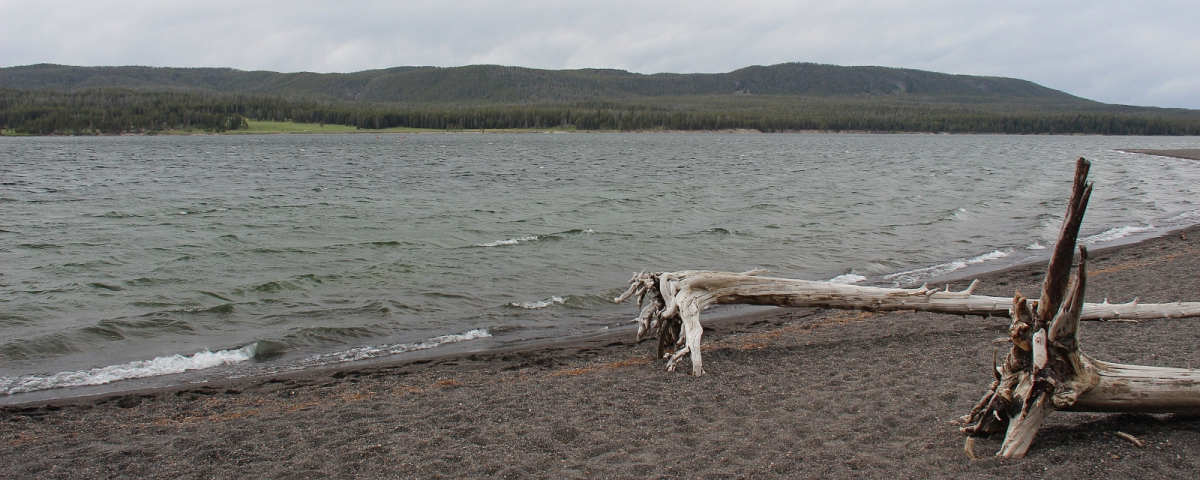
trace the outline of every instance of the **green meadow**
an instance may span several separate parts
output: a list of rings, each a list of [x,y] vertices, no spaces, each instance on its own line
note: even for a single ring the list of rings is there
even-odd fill
[[[249,128],[221,132],[221,134],[272,134],[283,133],[306,134],[388,133],[428,133],[451,132],[489,132],[528,133],[562,131],[575,131],[574,126],[569,126],[552,128],[506,129],[467,130],[461,129],[438,129],[397,127],[382,129],[363,129],[345,125],[299,123],[284,121],[269,121],[247,120]],[[200,133],[198,132],[185,132],[189,133]]]
[[[358,133],[405,133],[440,132],[445,130],[426,129],[402,127],[396,127],[384,129],[362,129],[351,126],[328,124],[320,124],[298,123],[286,121],[270,121],[248,120],[248,128],[221,132],[225,134],[267,134],[284,133],[307,134],[335,134]]]

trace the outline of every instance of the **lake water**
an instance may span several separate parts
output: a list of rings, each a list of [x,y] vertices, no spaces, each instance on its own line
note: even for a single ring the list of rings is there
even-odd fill
[[[768,268],[777,276],[874,284],[906,284],[971,268],[998,268],[1047,253],[1058,232],[1077,156],[1090,158],[1095,189],[1081,234],[1089,244],[1156,234],[1175,226],[1200,223],[1200,162],[1117,152],[1116,148],[1195,148],[1195,138],[1040,136],[749,134],[485,134],[204,136],[0,139],[0,402],[314,367],[393,355],[412,355],[574,335],[627,325],[636,307],[611,303],[635,271]]]

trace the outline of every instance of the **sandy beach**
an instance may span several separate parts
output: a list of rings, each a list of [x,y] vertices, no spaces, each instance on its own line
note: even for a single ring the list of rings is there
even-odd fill
[[[5,407],[0,432],[0,470],[9,478],[144,477],[198,478],[271,477],[417,477],[422,478],[535,477],[719,478],[736,477],[1191,477],[1200,466],[1200,415],[1174,415],[1053,413],[1024,460],[969,460],[962,451],[963,437],[951,422],[969,410],[991,380],[993,341],[1006,333],[1009,319],[914,313],[877,314],[809,309],[774,309],[705,323],[705,377],[665,371],[652,342],[634,343],[630,329],[523,349],[296,373],[291,375]],[[1087,301],[1200,301],[1200,226],[1145,241],[1093,252]],[[1174,367],[1200,367],[1200,319],[1135,322],[1088,322],[1081,328],[1083,350],[1102,360]],[[1044,263],[982,275],[978,293],[997,295],[1039,291]],[[979,441],[977,452],[989,455],[999,449],[999,437]],[[1125,432],[1147,442],[1142,449],[1116,435]]]

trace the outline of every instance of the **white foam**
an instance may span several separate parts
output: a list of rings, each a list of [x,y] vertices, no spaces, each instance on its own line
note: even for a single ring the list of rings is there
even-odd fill
[[[528,309],[540,309],[548,307],[555,304],[561,304],[565,303],[565,299],[562,297],[554,296],[545,300],[534,302],[514,302],[507,304],[511,306]]]
[[[1079,242],[1089,245],[1102,242],[1106,242],[1115,240],[1139,233],[1155,230],[1154,226],[1123,226],[1110,229],[1098,234],[1083,238]]]
[[[473,245],[479,247],[490,247],[514,245],[524,242],[535,241],[540,238],[536,235],[517,238],[509,238],[509,239]]]
[[[1200,221],[1200,210],[1194,210],[1196,211],[1184,212],[1172,217],[1165,221],[1173,223],[1180,222],[1195,222]]]
[[[1040,242],[1035,240],[1033,243],[1025,247],[1025,249],[1030,250],[1043,250],[1047,248],[1046,246],[1041,244]]]
[[[190,356],[178,355],[159,357],[152,360],[130,362],[125,364],[94,368],[89,370],[62,372],[51,375],[27,375],[12,377],[0,377],[0,393],[9,395],[63,387],[102,385],[117,381],[174,374],[244,362],[253,357],[255,352],[255,344],[238,349],[213,352],[208,351],[200,352]]]
[[[867,277],[860,275],[850,273],[852,274],[845,274],[839,275],[827,281],[830,283],[850,285],[863,281],[867,279]]]
[[[337,363],[362,360],[384,356],[434,348],[446,344],[491,337],[492,335],[485,329],[474,329],[464,333],[438,336],[421,342],[359,347],[344,351],[310,357],[305,363],[311,365],[327,365],[333,363]]]
[[[960,259],[945,263],[917,269],[885,275],[884,279],[891,280],[897,285],[910,284],[922,279],[942,276],[971,266],[989,261],[1007,257],[1011,255],[1010,251],[995,250],[991,252],[967,259]]]

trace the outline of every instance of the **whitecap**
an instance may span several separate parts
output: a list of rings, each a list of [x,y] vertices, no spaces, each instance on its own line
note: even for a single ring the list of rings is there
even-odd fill
[[[474,329],[463,333],[437,336],[421,342],[358,347],[343,351],[329,354],[316,355],[303,362],[308,365],[327,365],[333,363],[338,363],[362,360],[403,353],[434,348],[446,344],[488,338],[492,336],[486,329]]]
[[[1188,212],[1184,212],[1167,219],[1166,221],[1171,223],[1182,222],[1195,222],[1200,221],[1200,210],[1195,210]]]
[[[507,305],[527,309],[540,309],[548,307],[552,305],[565,303],[564,297],[554,296],[545,300],[534,302],[512,302]]]
[[[1086,245],[1091,245],[1096,243],[1107,242],[1115,240],[1139,233],[1155,230],[1154,226],[1123,226],[1109,229],[1101,233],[1083,238],[1079,241]]]
[[[941,276],[975,265],[989,261],[1007,257],[1011,255],[1010,251],[997,250],[966,259],[960,259],[945,263],[886,275],[882,278],[893,281],[897,285],[912,284],[921,279]]]
[[[867,279],[867,277],[856,274],[851,273],[839,275],[827,281],[830,283],[850,285],[858,283]]]
[[[117,381],[174,374],[245,362],[254,356],[256,345],[252,344],[235,350],[205,351],[189,356],[179,354],[171,356],[158,357],[152,360],[136,361],[124,364],[93,368],[88,370],[61,372],[50,375],[26,375],[10,377],[0,377],[0,393],[11,395],[55,388],[102,385]]]
[[[517,238],[512,238],[474,245],[477,247],[490,247],[514,245],[524,242],[535,241],[539,239],[539,236],[535,235]]]

